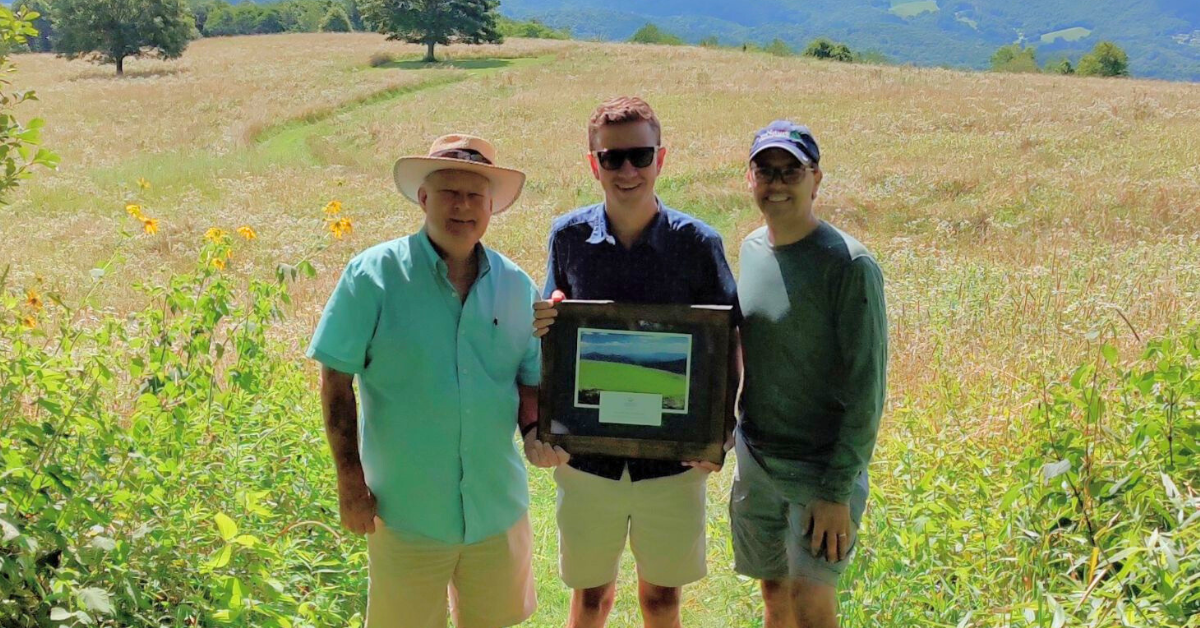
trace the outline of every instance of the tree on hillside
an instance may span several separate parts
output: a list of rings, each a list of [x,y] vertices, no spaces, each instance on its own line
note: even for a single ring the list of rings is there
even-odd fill
[[[331,5],[327,13],[320,23],[319,30],[322,32],[351,32],[353,28],[350,17],[342,6],[338,5]]]
[[[670,45],[683,45],[684,43],[680,37],[662,30],[657,26],[652,23],[647,23],[632,35],[628,42],[634,43]]]
[[[701,47],[707,47],[712,48],[719,47],[720,43],[718,37],[714,35],[710,36],[707,36],[703,38],[698,42]]]
[[[810,58],[825,59],[846,62],[853,62],[854,58],[854,54],[846,44],[835,42],[823,37],[811,42],[802,54]]]
[[[1048,62],[1045,67],[1045,72],[1053,74],[1070,75],[1075,74],[1076,71],[1074,66],[1070,62],[1069,58],[1063,57],[1063,58],[1053,61]]]
[[[437,61],[434,55],[435,45],[498,43],[504,41],[498,30],[496,9],[499,3],[494,0],[359,0],[359,8],[365,22],[390,39],[425,44],[428,49],[423,61],[430,62]]]
[[[123,75],[125,59],[131,57],[152,57],[171,59],[180,57],[195,32],[194,20],[184,0],[107,0],[101,3],[94,0],[53,0],[53,16],[56,32],[54,48],[59,55],[71,59],[80,58],[98,63],[115,64],[117,76]]]
[[[795,53],[790,46],[789,46],[779,38],[775,38],[765,47],[764,51],[771,55],[780,56],[791,56]]]
[[[1000,72],[1039,72],[1039,67],[1036,60],[1036,49],[1032,47],[1023,47],[1016,43],[1000,47],[991,57],[991,69]]]
[[[1126,52],[1114,43],[1107,41],[1102,41],[1096,45],[1092,52],[1081,58],[1077,70],[1078,74],[1086,76],[1097,76],[1110,77],[1129,76],[1129,60]]]
[[[34,13],[39,14],[31,19],[33,29],[37,31],[36,35],[27,37],[26,46],[33,52],[48,52],[52,51],[51,37],[54,33],[50,15],[50,6],[48,0],[16,0],[12,6],[12,13],[19,14],[23,11],[30,15]]]

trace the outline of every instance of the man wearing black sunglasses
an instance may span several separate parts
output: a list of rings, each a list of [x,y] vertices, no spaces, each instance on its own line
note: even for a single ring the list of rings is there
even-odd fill
[[[635,303],[736,305],[736,288],[719,235],[705,223],[664,205],[655,193],[655,182],[666,160],[659,122],[648,104],[638,98],[616,98],[603,103],[594,113],[588,125],[590,170],[604,191],[604,202],[572,211],[554,221],[550,237],[547,276],[543,297],[549,299],[559,293],[567,298]],[[705,491],[707,474],[720,468],[708,462],[687,463],[594,456],[563,456],[536,440],[531,430],[526,434],[526,453],[533,465],[557,467],[560,568],[564,582],[573,589],[568,626],[572,628],[603,626],[613,605],[619,564],[627,539],[637,562],[639,599],[645,626],[649,628],[679,628],[681,587],[705,577]],[[535,305],[535,334],[545,335],[556,313],[549,300]]]
[[[851,559],[868,494],[867,464],[872,456],[884,403],[887,354],[887,326],[881,270],[868,251],[855,239],[816,217],[813,207],[822,178],[818,145],[807,127],[778,120],[756,134],[747,174],[749,189],[767,224],[744,239],[740,258],[739,297],[744,316],[741,327],[745,373],[736,438],[737,469],[730,504],[736,572],[761,580],[766,628],[837,628],[836,589],[839,577]]]

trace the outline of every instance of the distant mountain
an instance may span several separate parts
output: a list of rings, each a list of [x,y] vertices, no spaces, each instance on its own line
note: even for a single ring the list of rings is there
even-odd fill
[[[569,28],[575,37],[584,39],[625,40],[648,21],[692,43],[716,35],[722,44],[766,43],[777,37],[798,50],[821,35],[845,42],[855,51],[876,51],[899,63],[976,68],[987,68],[991,54],[1000,46],[1020,41],[1037,47],[1039,62],[1068,56],[1074,63],[1100,40],[1113,40],[1129,53],[1134,76],[1200,81],[1200,0],[961,0],[759,0],[753,3],[722,0],[502,0],[501,13],[520,19],[536,18],[555,28]]]
[[[688,360],[678,358],[669,354],[654,354],[633,356],[616,354],[605,352],[594,352],[588,351],[581,354],[582,359],[626,364],[665,371],[686,376],[688,367]]]

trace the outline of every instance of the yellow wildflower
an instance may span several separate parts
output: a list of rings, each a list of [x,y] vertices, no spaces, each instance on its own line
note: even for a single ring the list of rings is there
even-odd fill
[[[24,327],[28,329],[33,329],[37,327],[37,321],[32,315],[28,315],[24,317],[22,322]]]
[[[138,187],[143,190],[147,190],[151,188],[151,184],[147,179],[143,178],[138,178],[137,183]]]
[[[323,210],[326,215],[331,217],[337,215],[341,212],[342,208],[342,203],[337,200],[332,200],[325,206]]]
[[[219,243],[226,239],[228,233],[224,230],[216,227],[212,227],[207,230],[204,236],[205,239],[215,243]]]
[[[142,209],[140,205],[130,203],[125,206],[125,210],[129,216],[141,220],[143,216],[142,215]]]
[[[211,262],[213,267],[219,270],[224,270],[226,266],[226,261],[219,257],[214,257]]]
[[[256,239],[257,235],[253,228],[249,226],[242,226],[237,229],[237,233],[241,236],[248,241]]]
[[[144,232],[148,235],[155,235],[159,229],[159,223],[158,219],[150,218],[144,218],[143,216],[142,220]]]
[[[329,229],[335,238],[339,239],[353,231],[353,225],[349,218],[342,218],[335,221],[329,221]]]
[[[28,306],[36,310],[41,310],[44,306],[43,301],[36,291],[32,290],[27,290],[26,294],[27,298],[26,302]]]

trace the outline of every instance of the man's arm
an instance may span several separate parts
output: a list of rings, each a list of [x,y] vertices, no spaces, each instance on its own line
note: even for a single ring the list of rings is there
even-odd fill
[[[343,373],[323,365],[321,369],[321,395],[326,435],[336,467],[341,522],[346,529],[356,534],[374,533],[375,529],[376,502],[366,483],[360,457],[358,444],[357,405],[352,375]]]
[[[821,497],[830,501],[848,502],[856,478],[867,466],[875,446],[885,399],[887,356],[887,323],[882,274],[874,260],[862,257],[853,261],[846,274],[837,305],[837,333],[842,355],[845,377],[843,386],[845,411],[821,487]]]

